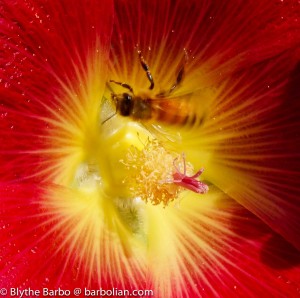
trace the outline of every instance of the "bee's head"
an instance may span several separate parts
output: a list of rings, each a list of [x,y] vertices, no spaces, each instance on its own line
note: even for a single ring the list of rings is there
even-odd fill
[[[133,108],[133,100],[132,95],[131,95],[127,93],[122,93],[124,94],[115,95],[117,94],[112,94],[112,98],[116,106],[116,110],[120,115],[125,116],[130,116],[132,112]]]

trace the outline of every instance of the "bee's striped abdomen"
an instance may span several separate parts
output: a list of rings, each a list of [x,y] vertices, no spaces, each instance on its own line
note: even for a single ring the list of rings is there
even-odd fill
[[[169,99],[171,100],[163,100],[157,104],[153,105],[152,110],[152,120],[170,125],[184,126],[188,127],[192,127],[197,125],[201,122],[200,119],[196,113],[195,109],[192,104],[188,102]]]

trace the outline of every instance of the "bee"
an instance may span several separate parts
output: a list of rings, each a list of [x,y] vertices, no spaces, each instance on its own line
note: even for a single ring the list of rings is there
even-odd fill
[[[187,63],[188,57],[186,50],[184,49],[185,57],[184,61],[177,74],[176,80],[175,82],[168,91],[161,92],[152,97],[145,93],[135,94],[134,90],[129,84],[110,80],[109,82],[119,85],[128,90],[129,91],[120,94],[114,93],[111,94],[112,100],[116,108],[116,113],[107,119],[103,123],[110,119],[114,115],[118,114],[125,117],[129,117],[135,121],[144,122],[156,122],[169,125],[188,126],[195,126],[200,120],[195,111],[195,106],[186,96],[178,97],[172,97],[173,91],[179,86],[183,79],[185,70],[185,64]],[[150,71],[150,69],[147,63],[143,57],[140,50],[138,50],[139,59],[142,67],[145,72],[150,83],[149,90],[154,89],[154,80]]]

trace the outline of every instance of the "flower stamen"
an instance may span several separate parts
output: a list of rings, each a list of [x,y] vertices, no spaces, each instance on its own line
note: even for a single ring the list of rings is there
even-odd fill
[[[169,152],[156,140],[148,140],[143,149],[141,150],[133,146],[129,149],[125,159],[121,161],[126,167],[129,174],[123,182],[131,185],[130,190],[134,197],[138,197],[146,202],[150,202],[154,205],[157,205],[161,203],[166,206],[171,202],[178,198],[180,193],[186,189],[190,190],[194,192],[203,194],[208,191],[208,186],[204,183],[196,180],[204,170],[200,169],[196,174],[192,175],[193,171],[193,166],[189,163],[186,162],[184,154],[182,154],[182,162],[176,164],[180,157],[179,153]],[[179,171],[182,166],[183,168],[183,172]]]

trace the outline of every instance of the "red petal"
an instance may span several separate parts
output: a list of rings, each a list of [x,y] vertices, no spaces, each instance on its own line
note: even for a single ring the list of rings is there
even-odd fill
[[[202,297],[212,297],[216,296],[227,297],[256,297],[260,295],[264,297],[296,297],[299,293],[300,277],[300,262],[299,253],[283,239],[272,231],[257,218],[235,202],[216,192],[206,201],[193,196],[183,201],[178,209],[150,207],[156,214],[150,213],[148,241],[145,247],[148,257],[143,259],[138,252],[141,243],[132,250],[131,258],[116,254],[114,250],[109,250],[111,241],[119,245],[114,233],[98,239],[90,238],[93,233],[90,229],[95,223],[80,220],[85,219],[87,209],[83,206],[74,212],[73,207],[78,205],[78,192],[49,184],[36,186],[24,185],[1,186],[0,224],[1,230],[0,239],[1,243],[0,280],[3,287],[17,287],[39,289],[46,287],[50,289],[62,288],[71,290],[75,287],[94,289],[103,288],[134,289],[151,289],[157,297],[171,297],[175,296],[192,297],[200,293]],[[76,237],[78,227],[84,235],[82,239]],[[100,243],[98,252],[90,249]],[[114,267],[121,259],[127,263],[119,263],[120,267]],[[80,254],[88,248],[89,255]],[[122,272],[121,278],[115,278]],[[98,258],[93,258],[95,251]],[[84,262],[87,255],[89,262]],[[157,229],[158,224],[162,229]],[[97,266],[101,269],[98,273]],[[51,196],[56,193],[56,197]]]
[[[0,210],[1,216],[1,244],[0,281],[2,286],[8,289],[12,287],[19,288],[23,285],[24,288],[32,287],[35,289],[40,289],[44,287],[56,288],[61,285],[65,287],[70,287],[74,279],[78,274],[77,270],[68,270],[68,274],[64,274],[66,261],[71,266],[75,265],[73,257],[68,260],[67,256],[57,250],[57,246],[60,240],[51,227],[53,220],[50,215],[42,212],[41,200],[50,186],[45,184],[45,187],[30,185],[21,185],[5,186],[1,185],[1,206]]]
[[[136,56],[134,45],[139,43],[157,81],[164,88],[174,82],[177,67],[182,59],[182,49],[186,47],[196,54],[187,69],[185,93],[208,86],[217,86],[225,78],[224,91],[209,110],[217,115],[226,114],[214,128],[208,125],[206,133],[215,132],[220,142],[208,144],[209,152],[215,151],[213,170],[219,170],[219,174],[207,173],[210,180],[254,212],[293,243],[299,246],[299,158],[298,151],[299,112],[297,82],[289,87],[282,103],[280,96],[297,56],[288,51],[299,44],[299,3],[291,1],[246,1],[213,2],[205,4],[199,1],[164,1],[117,1],[116,32],[113,39],[113,55],[115,66],[112,71],[113,77],[129,83],[141,80],[141,86],[148,86]],[[60,105],[59,96],[63,93],[61,81],[66,78],[67,86],[73,86],[72,82],[84,77],[86,52],[96,36],[100,36],[101,45],[106,53],[110,43],[106,43],[110,29],[107,18],[111,18],[110,1],[101,1],[100,10],[93,10],[91,19],[87,5],[82,10],[81,2],[70,3],[52,2],[33,5],[20,0],[14,8],[4,4],[4,55],[6,64],[1,95],[1,179],[6,180],[27,178],[38,173],[38,178],[48,179],[49,172],[41,175],[40,168],[49,168],[53,156],[41,151],[49,148],[48,140],[43,137],[48,126],[52,118],[53,112],[65,107]],[[141,286],[145,281],[165,297],[164,293],[190,297],[194,295],[230,297],[238,296],[293,297],[299,294],[299,253],[256,218],[232,201],[223,206],[204,206],[187,198],[181,210],[164,210],[162,218],[167,214],[166,229],[156,228],[155,233],[161,233],[160,243],[149,243],[151,262],[140,265],[141,259],[135,258],[141,269],[138,273],[129,269],[129,276],[122,286],[133,276]],[[70,233],[65,229],[58,235],[51,228],[52,215],[39,210],[40,197],[48,187],[40,189],[22,186],[18,189],[8,187],[1,189],[1,244],[1,279],[1,284],[8,286],[24,284],[39,287],[48,284],[53,287],[85,286],[86,282],[99,287],[98,275],[91,281],[83,269],[90,270],[95,268],[77,268],[74,254],[57,253],[57,248]],[[106,276],[105,281],[117,281],[109,267],[98,267]],[[275,87],[270,91],[263,91],[266,81]],[[92,20],[97,23],[95,33],[92,26],[82,26]],[[108,260],[115,260],[115,254],[107,250]],[[170,244],[162,237],[171,231]],[[160,255],[160,248],[166,253],[168,248],[173,254]],[[250,113],[253,107],[259,107],[258,112]],[[218,133],[223,127],[227,129],[227,133]],[[284,50],[290,59],[284,61]],[[160,272],[156,267],[166,265]],[[153,272],[163,273],[153,277]],[[47,10],[51,18],[47,22]],[[67,252],[73,251],[67,244]],[[233,133],[242,132],[242,137]],[[64,131],[59,137],[65,138]],[[254,142],[249,142],[248,134]],[[231,113],[239,115],[236,119]]]
[[[299,294],[300,274],[300,261],[299,252],[282,238],[267,227],[263,222],[233,201],[220,196],[217,200],[217,204],[208,205],[204,200],[199,201],[195,196],[193,200],[183,200],[179,211],[181,218],[177,220],[174,226],[174,247],[181,259],[179,267],[182,279],[182,286],[186,284],[186,293],[185,297],[192,297],[200,294],[205,297],[295,297]],[[179,285],[174,285],[174,291],[179,291]],[[175,268],[173,276],[176,282]]]
[[[124,248],[120,244],[114,233],[108,233],[101,223],[101,211],[94,217],[87,218],[86,216],[94,207],[82,202],[82,194],[78,191],[51,184],[42,184],[38,185],[26,184],[0,185],[1,200],[0,205],[0,240],[1,244],[0,251],[0,282],[2,287],[11,288],[29,288],[41,290],[45,287],[54,290],[60,288],[72,290],[77,287],[82,288],[86,287],[90,289],[108,288],[131,289],[132,287],[145,289],[145,280],[141,275],[142,268],[137,268],[137,264],[142,263],[138,257],[130,258],[124,254]],[[89,203],[89,195],[84,198]]]
[[[65,147],[72,146],[70,136],[78,134],[79,119],[86,112],[85,105],[93,109],[92,97],[100,102],[104,91],[107,67],[106,62],[109,50],[112,25],[113,3],[108,0],[101,1],[89,0],[84,2],[76,0],[71,2],[51,1],[2,1],[1,42],[3,57],[0,68],[2,70],[0,90],[1,105],[0,110],[0,135],[1,149],[0,160],[1,164],[0,175],[2,180],[29,179],[36,178],[40,179],[53,180],[53,175],[57,174],[59,160],[66,156]],[[94,91],[87,90],[90,86],[87,81],[93,85]],[[92,78],[95,82],[91,83]]]
[[[300,239],[299,235],[300,225],[300,190],[299,186],[300,174],[300,161],[299,157],[300,143],[300,138],[299,134],[300,126],[299,84],[300,78],[298,65],[290,74],[286,72],[290,67],[288,60],[275,59],[256,68],[258,80],[249,78],[248,84],[245,80],[246,91],[241,96],[224,99],[223,103],[220,103],[220,112],[215,116],[215,120],[210,122],[205,134],[218,136],[211,143],[205,144],[209,147],[216,146],[211,166],[206,168],[207,179],[225,191],[239,202],[258,216],[289,241],[300,249]],[[259,72],[264,73],[264,78],[260,79]],[[265,83],[269,84],[266,89]]]
[[[147,88],[148,84],[146,76],[139,64],[137,52],[135,48],[137,44],[149,66],[157,87],[165,90],[170,87],[175,81],[177,73],[184,57],[184,48],[188,50],[190,56],[185,73],[186,77],[182,86],[185,92],[195,92],[195,88],[202,90],[208,86],[213,86],[221,80],[227,79],[229,74],[274,56],[299,44],[299,3],[295,1],[242,1],[238,0],[230,1],[174,1],[168,0],[163,2],[158,0],[148,1],[131,1],[121,0],[116,2],[116,11],[115,28],[112,43],[112,77],[129,83],[136,88]]]

